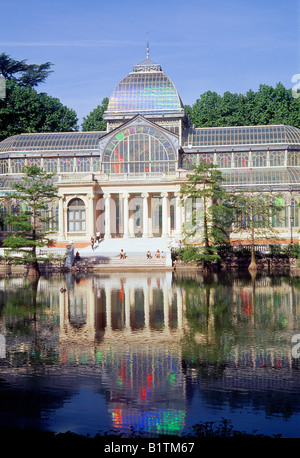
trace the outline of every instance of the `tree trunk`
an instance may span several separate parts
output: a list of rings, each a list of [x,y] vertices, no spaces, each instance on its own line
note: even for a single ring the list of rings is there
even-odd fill
[[[254,242],[255,238],[254,237],[254,210],[252,205],[251,210],[251,262],[248,268],[248,270],[257,270],[257,266],[255,257]]]
[[[33,259],[30,263],[28,274],[28,276],[35,277],[39,277],[40,275],[39,266],[36,257],[36,245],[33,245],[32,250],[32,259]],[[36,240],[36,228],[35,230],[36,224],[36,219],[35,208],[33,208],[33,214],[32,219],[33,217],[32,224],[33,228],[32,233],[32,239],[35,244]]]
[[[37,261],[32,261],[29,266],[28,274],[27,275],[31,277],[39,277],[40,275],[39,266]]]
[[[255,257],[254,245],[252,245],[251,250],[251,262],[248,268],[248,270],[257,270],[257,265]]]

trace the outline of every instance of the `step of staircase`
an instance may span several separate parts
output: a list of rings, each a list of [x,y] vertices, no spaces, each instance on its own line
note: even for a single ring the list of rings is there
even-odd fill
[[[105,270],[110,269],[117,270],[151,270],[164,269],[173,270],[172,266],[167,266],[166,259],[164,258],[154,258],[150,259],[139,257],[141,256],[133,257],[128,257],[125,259],[120,259],[116,257],[95,256],[95,257],[90,256],[90,257],[81,259],[74,262],[74,269],[89,269],[98,270],[96,269]]]

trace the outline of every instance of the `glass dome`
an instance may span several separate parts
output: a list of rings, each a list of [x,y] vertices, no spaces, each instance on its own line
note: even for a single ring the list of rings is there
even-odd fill
[[[162,72],[160,65],[155,64],[148,58],[140,64],[133,67],[133,72],[121,80],[114,90],[110,99],[106,115],[114,115],[128,113],[166,113],[183,112],[184,108],[181,100],[173,82]]]

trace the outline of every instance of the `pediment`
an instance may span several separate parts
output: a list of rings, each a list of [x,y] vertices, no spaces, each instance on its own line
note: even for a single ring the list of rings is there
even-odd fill
[[[159,130],[172,144],[177,151],[179,147],[179,139],[177,135],[162,127],[151,121],[140,114],[138,114],[132,118],[116,128],[102,136],[99,142],[100,155],[102,156],[103,151],[104,151],[106,146],[114,136],[131,127],[135,127],[140,125]]]

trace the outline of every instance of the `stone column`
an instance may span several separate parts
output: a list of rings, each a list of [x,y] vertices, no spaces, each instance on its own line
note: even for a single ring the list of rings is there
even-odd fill
[[[128,205],[129,193],[123,193],[122,196],[124,204],[123,210],[124,226],[124,230],[123,237],[125,238],[129,238],[129,207]]]
[[[162,207],[162,237],[168,237],[168,194],[167,192],[162,192],[161,194],[162,200],[163,198]]]
[[[111,216],[110,207],[110,199],[111,195],[109,193],[105,193],[104,195],[105,203],[105,239],[110,239],[111,237],[111,233],[110,220]]]
[[[175,236],[180,240],[182,237],[182,211],[181,198],[181,194],[179,193],[175,193],[176,201],[175,208]]]
[[[143,236],[144,238],[149,237],[149,228],[148,209],[148,199],[149,195],[147,192],[143,192],[145,193],[142,193],[143,201]]]
[[[59,203],[59,225],[59,240],[65,240],[65,236],[64,219],[64,204],[65,200],[64,196],[60,196]]]
[[[89,225],[89,229],[88,234],[89,232],[89,238],[94,237],[95,231],[95,226],[94,207],[94,195],[88,195],[88,213]]]

